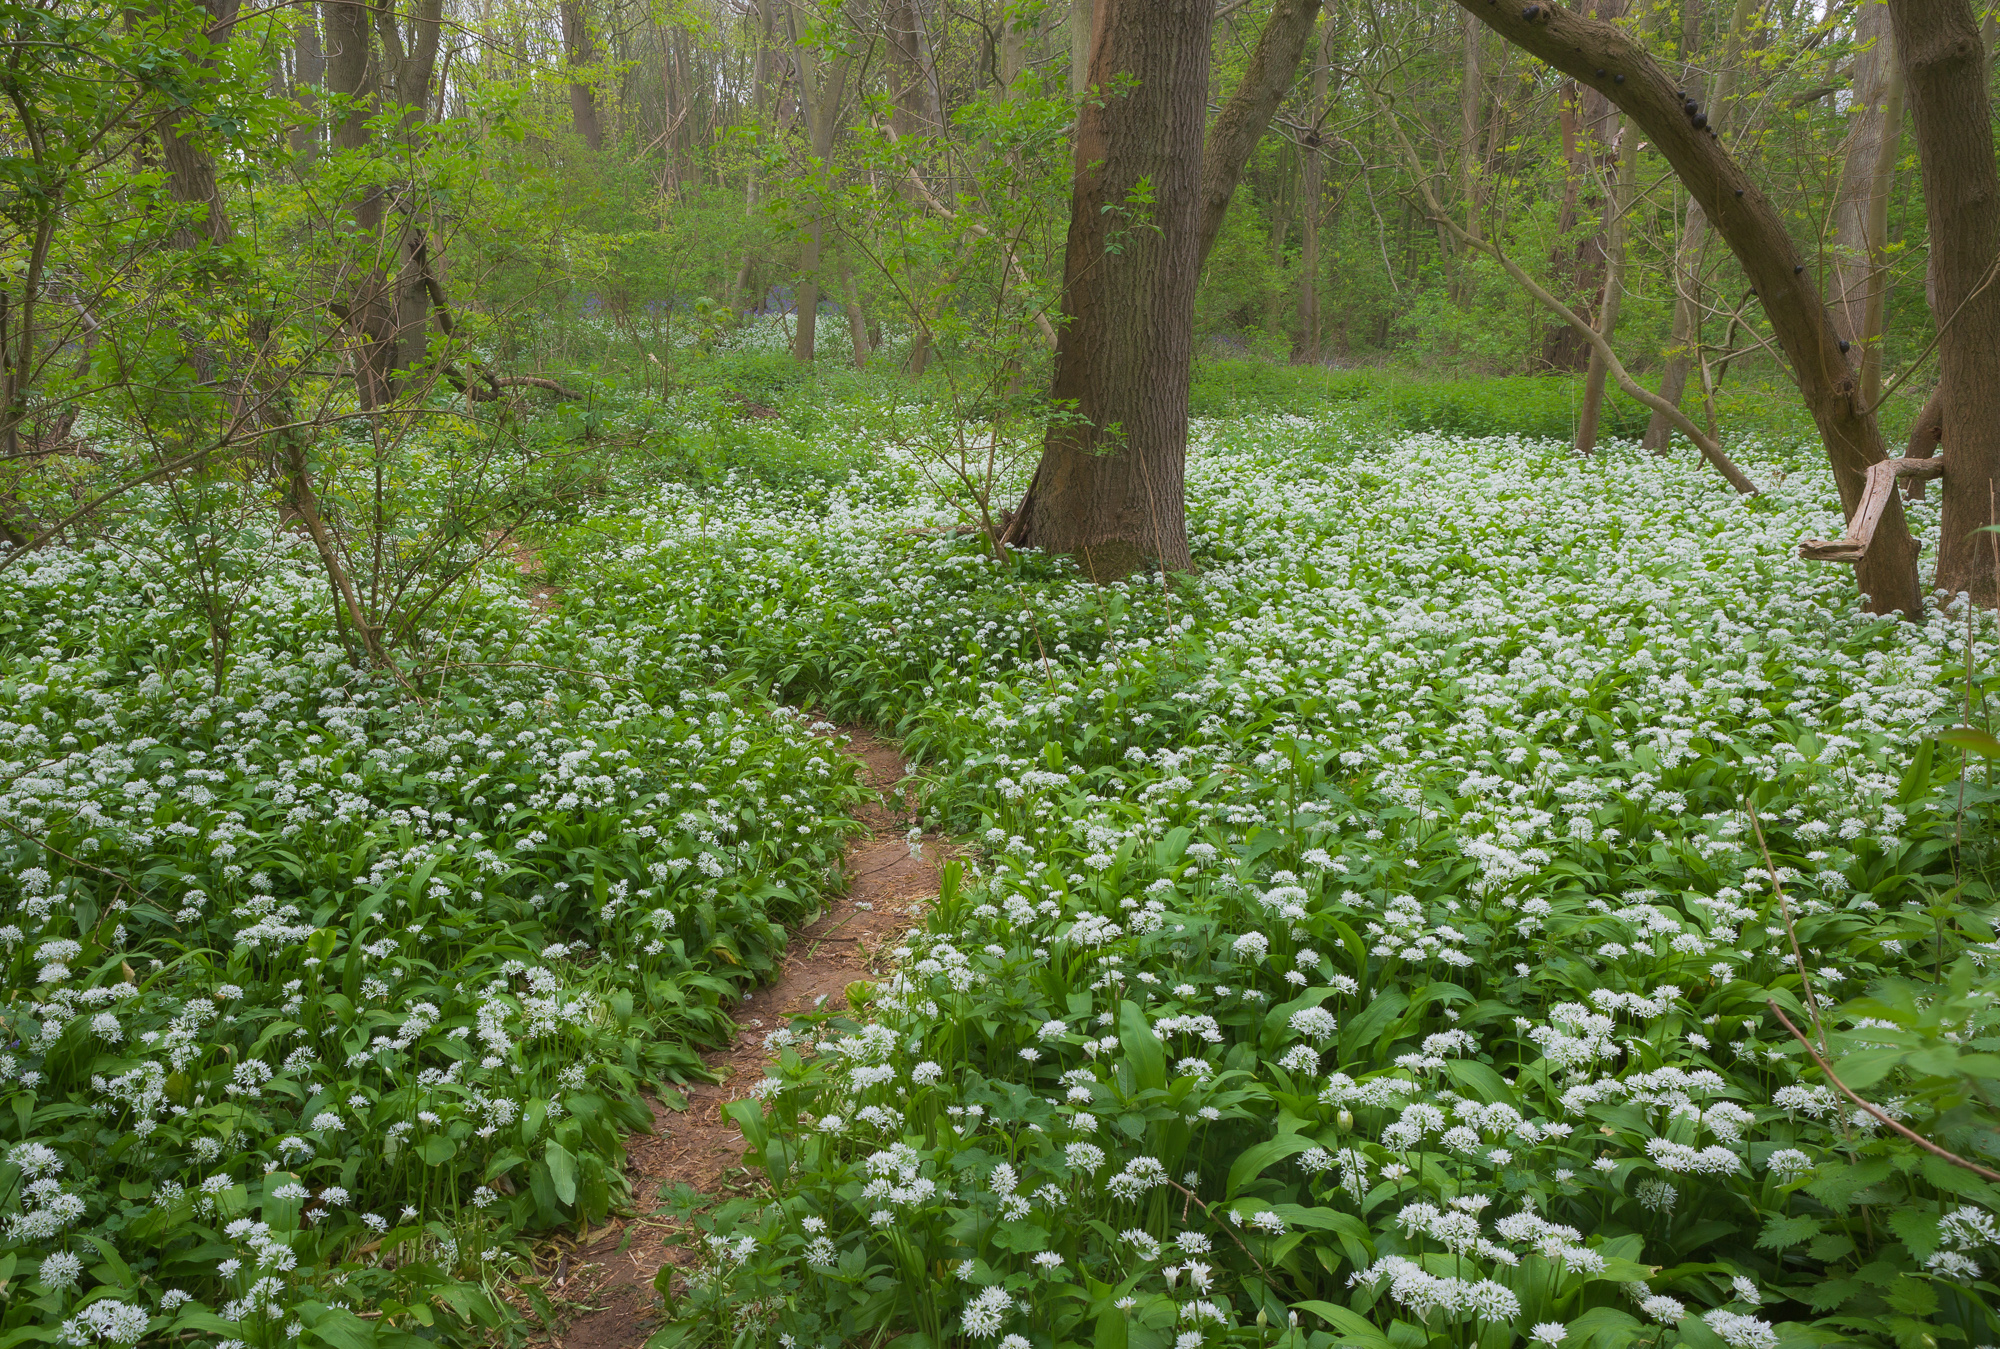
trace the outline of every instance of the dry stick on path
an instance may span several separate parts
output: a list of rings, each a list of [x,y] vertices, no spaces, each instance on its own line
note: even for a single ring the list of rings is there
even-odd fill
[[[2000,1182],[2000,1173],[1979,1165],[1932,1142],[1894,1119],[1880,1108],[1860,1097],[1837,1076],[1827,1061],[1773,1000],[1766,1005],[1793,1037],[1798,1040],[1831,1084],[1852,1102],[1898,1134],[1939,1158],[1969,1171],[1991,1182]]]
[[[1759,489],[1714,439],[1705,434],[1675,406],[1633,380],[1604,335],[1521,269],[1493,240],[1472,234],[1438,203],[1422,165],[1394,113],[1393,107],[1388,107],[1389,121],[1424,202],[1425,211],[1465,245],[1491,257],[1531,296],[1586,339],[1618,387],[1630,397],[1663,416],[1694,443],[1705,459],[1741,494],[1756,495]]]

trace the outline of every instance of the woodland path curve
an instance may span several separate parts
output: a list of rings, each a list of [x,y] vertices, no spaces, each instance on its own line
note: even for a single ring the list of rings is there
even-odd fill
[[[913,855],[906,836],[918,817],[903,761],[895,746],[860,727],[845,727],[843,751],[858,761],[863,782],[875,796],[855,812],[870,831],[851,840],[844,855],[850,885],[817,920],[791,932],[777,979],[753,992],[732,1013],[738,1029],[730,1043],[702,1056],[723,1081],[689,1086],[685,1112],[651,1100],[655,1132],[628,1137],[626,1166],[634,1214],[560,1244],[548,1292],[574,1314],[541,1342],[555,1349],[637,1349],[658,1325],[659,1301],[652,1282],[662,1265],[688,1259],[687,1249],[663,1240],[676,1225],[656,1208],[660,1189],[678,1182],[715,1199],[754,1191],[759,1182],[742,1168],[746,1140],[722,1112],[726,1105],[747,1095],[767,1059],[764,1035],[823,1002],[840,1002],[851,982],[881,978],[889,969],[889,952],[937,894],[943,839],[924,835],[921,855]]]

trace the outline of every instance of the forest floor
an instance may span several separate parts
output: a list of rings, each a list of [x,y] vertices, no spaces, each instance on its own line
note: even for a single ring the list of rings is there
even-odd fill
[[[846,849],[848,888],[820,917],[792,932],[779,977],[745,999],[734,1015],[737,1030],[730,1043],[702,1056],[719,1081],[690,1086],[682,1110],[650,1097],[654,1129],[628,1138],[626,1169],[634,1211],[600,1228],[569,1233],[547,1244],[538,1263],[549,1276],[546,1287],[562,1319],[536,1342],[556,1349],[636,1349],[658,1325],[661,1301],[653,1282],[662,1265],[692,1262],[694,1249],[678,1240],[688,1230],[659,1203],[661,1193],[682,1185],[714,1200],[752,1192],[762,1181],[743,1166],[745,1138],[723,1109],[748,1094],[770,1057],[764,1037],[791,1017],[844,998],[850,983],[881,978],[890,971],[889,950],[920,917],[936,893],[945,840],[936,835],[924,835],[920,854],[913,855],[906,832],[917,818],[904,763],[895,745],[858,726],[837,733],[875,796],[856,811],[869,832],[855,836]]]

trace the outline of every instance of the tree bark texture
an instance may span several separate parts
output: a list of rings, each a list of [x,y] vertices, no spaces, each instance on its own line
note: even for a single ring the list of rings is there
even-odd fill
[[[1320,12],[1321,0],[1276,0],[1238,88],[1216,117],[1202,152],[1197,263],[1205,261],[1218,235],[1243,169],[1293,82],[1297,67]]]
[[[559,7],[566,62],[573,71],[586,69],[596,63],[597,54],[581,0],[563,0]],[[603,149],[602,128],[592,86],[587,80],[572,79],[568,86],[574,129],[590,151],[597,152]]]
[[[1831,289],[1837,324],[1842,336],[1861,351],[1855,354],[1864,364],[1863,397],[1874,402],[1866,387],[1866,355],[1880,343],[1881,304],[1877,294],[1887,275],[1879,268],[1884,258],[1888,194],[1902,134],[1903,86],[1886,4],[1873,0],[1862,7],[1857,23],[1857,40],[1868,45],[1855,59],[1848,133],[1841,178],[1832,208],[1833,242]]]
[[[309,159],[320,149],[323,137],[319,93],[325,79],[325,58],[322,46],[317,6],[308,1],[300,6],[304,16],[294,35],[292,95],[300,110],[300,118],[287,135],[293,152]]]
[[[1983,38],[1968,0],[1893,0],[1889,6],[1898,58],[1902,65],[1921,164],[1935,287],[1933,312],[1939,327],[1938,421],[1949,470],[1943,482],[1937,585],[1950,591],[1969,591],[1977,603],[1990,606],[2000,597],[1990,540],[1980,531],[1995,522],[1994,501],[2000,494],[2000,291],[1994,273],[2000,266],[2000,174],[1996,170]]]
[[[1859,402],[1857,374],[1841,352],[1832,316],[1774,206],[1706,128],[1696,126],[1668,76],[1634,40],[1613,25],[1549,6],[1503,6],[1479,0],[1456,0],[1506,39],[1611,99],[1645,132],[1735,255],[1760,300],[1821,435],[1848,517],[1858,508],[1868,466],[1887,456],[1873,413]],[[1856,575],[1870,611],[1916,613],[1920,608],[1915,545],[1899,505],[1892,502]],[[1986,155],[1991,174],[1990,138]]]
[[[1090,84],[1090,62],[1092,38],[1095,30],[1095,12],[1096,0],[1070,0],[1068,23],[1068,34],[1070,46],[1070,91],[1073,99],[1080,99]]]
[[[1064,262],[1063,306],[1066,318],[1057,346],[1052,394],[1072,415],[1049,430],[1037,473],[1010,533],[1026,545],[1075,556],[1096,580],[1128,575],[1151,557],[1171,573],[1190,570],[1183,489],[1198,252],[1201,144],[1209,74],[1211,0],[1098,0],[1088,80],[1109,89],[1123,77],[1137,86],[1081,109],[1077,128],[1072,205]],[[1153,188],[1150,205],[1137,199],[1142,181]]]

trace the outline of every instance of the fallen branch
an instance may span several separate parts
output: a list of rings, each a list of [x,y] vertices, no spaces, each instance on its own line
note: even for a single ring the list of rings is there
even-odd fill
[[[1856,563],[1866,556],[1878,524],[1893,496],[1895,479],[1905,477],[1920,480],[1945,476],[1946,466],[1944,457],[1918,458],[1904,457],[1877,462],[1867,469],[1862,499],[1842,538],[1837,540],[1808,539],[1800,545],[1799,555],[1806,560]]]
[[[1978,1165],[1930,1141],[1892,1118],[1878,1107],[1864,1100],[1842,1082],[1822,1056],[1773,1001],[1768,1003],[1770,1009],[1791,1035],[1800,1042],[1831,1084],[1856,1105],[1898,1134],[1945,1161],[1970,1171],[1989,1181],[2000,1182],[2000,1173]]]

